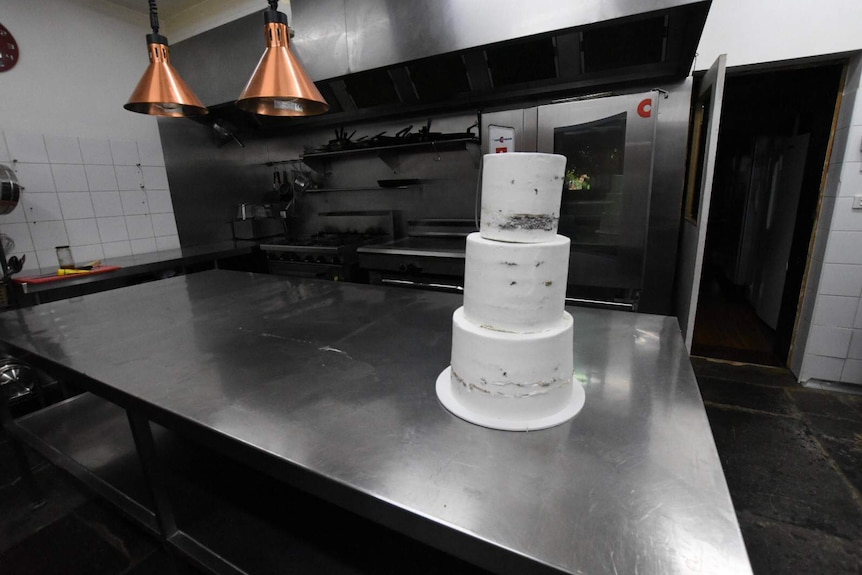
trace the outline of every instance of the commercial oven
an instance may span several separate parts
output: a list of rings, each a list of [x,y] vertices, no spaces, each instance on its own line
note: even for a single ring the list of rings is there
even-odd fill
[[[482,132],[488,153],[515,151],[535,151],[565,155],[567,159],[562,198],[559,233],[571,239],[567,296],[571,301],[634,310],[638,308],[647,275],[654,272],[648,266],[647,249],[658,249],[649,243],[651,199],[654,193],[653,176],[659,104],[664,96],[661,90],[560,102],[535,107],[482,114]]]

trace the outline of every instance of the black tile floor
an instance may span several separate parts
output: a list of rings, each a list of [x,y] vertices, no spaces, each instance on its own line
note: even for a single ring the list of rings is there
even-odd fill
[[[785,369],[727,364],[693,357],[693,363],[745,542],[755,574],[862,574],[862,396],[803,389]],[[32,574],[99,575],[198,574],[195,570],[173,561],[158,541],[78,486],[64,473],[33,454],[34,472],[47,494],[47,505],[33,511],[16,471],[6,436],[0,430],[0,572],[4,575]]]
[[[754,572],[758,575],[790,573],[848,575],[862,574],[862,396],[808,389],[801,387],[785,369],[738,365],[693,358],[693,363],[729,488]]]

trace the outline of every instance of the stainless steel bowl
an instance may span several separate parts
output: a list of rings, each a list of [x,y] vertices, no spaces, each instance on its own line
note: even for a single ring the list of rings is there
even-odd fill
[[[21,189],[14,171],[6,165],[0,165],[0,215],[8,214],[13,211],[18,204],[20,197]]]

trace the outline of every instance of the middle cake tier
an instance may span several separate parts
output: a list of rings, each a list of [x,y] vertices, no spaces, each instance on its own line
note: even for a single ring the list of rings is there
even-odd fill
[[[549,241],[538,243],[512,243],[485,239],[478,233],[472,233],[467,237],[466,250],[464,296],[464,317],[472,323],[487,329],[518,333],[534,333],[550,329],[559,323],[564,311],[570,244],[569,238],[557,234]]]

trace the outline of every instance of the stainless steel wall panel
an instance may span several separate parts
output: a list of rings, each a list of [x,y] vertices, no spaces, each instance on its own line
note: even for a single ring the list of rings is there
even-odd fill
[[[208,106],[236,100],[245,86],[264,51],[263,18],[262,14],[252,14],[214,29],[179,42],[171,46],[171,60],[185,81],[194,91],[204,104]]]
[[[291,48],[299,58],[308,73],[315,81],[345,75],[350,71],[348,65],[348,46],[345,13],[345,0],[308,1],[293,0],[291,4],[292,18],[289,24],[295,36],[291,39]]]
[[[268,139],[246,138],[242,149],[231,141],[219,146],[210,128],[191,121],[160,120],[159,125],[181,245],[188,246],[231,239],[231,222],[238,203],[261,203],[273,187],[273,168],[266,162],[280,162],[300,158],[306,145],[323,145],[334,137],[332,130],[324,129]],[[320,224],[318,212],[365,210],[395,210],[397,231],[404,233],[407,220],[421,218],[473,218],[477,175],[476,157],[464,150],[440,151],[428,150],[400,155],[394,168],[372,153],[331,160],[321,165],[325,188],[348,189],[344,191],[303,193],[297,200],[294,216],[289,219],[289,233],[297,236],[316,231]],[[357,130],[354,139],[384,132],[392,135],[411,124],[416,132],[428,118],[413,118],[383,123],[352,124],[350,131]],[[433,118],[432,130],[444,132],[464,132],[477,119],[474,113]],[[421,185],[403,189],[385,189],[376,187],[379,179],[417,178]],[[276,169],[289,170],[294,166],[281,162]]]

